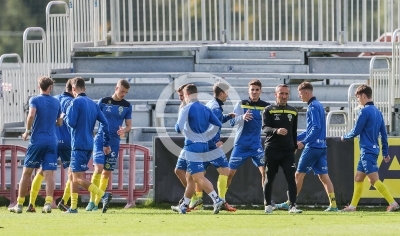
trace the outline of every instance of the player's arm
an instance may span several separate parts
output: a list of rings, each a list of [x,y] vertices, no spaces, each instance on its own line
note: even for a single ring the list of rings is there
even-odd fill
[[[310,110],[311,123],[310,126],[312,127],[307,127],[307,131],[308,129],[309,131],[303,139],[299,139],[297,138],[304,146],[308,143],[314,140],[318,139],[320,132],[321,128],[322,129],[320,120],[321,120],[320,114],[317,109],[318,108],[314,107],[308,110]]]
[[[107,120],[102,111],[101,111],[99,106],[95,106],[97,107],[97,115],[96,119],[99,121],[101,128],[103,131],[104,137],[104,141],[103,146],[106,147],[111,145],[109,145],[110,137],[109,128],[109,124]]]
[[[359,111],[359,114],[356,122],[355,125],[352,130],[341,138],[342,140],[343,141],[354,138],[360,134],[366,123],[368,116],[367,112],[364,109]]]
[[[72,101],[70,106],[67,109],[65,117],[64,115],[64,120],[69,127],[74,128],[76,127],[78,115],[79,113],[79,103],[75,100],[73,101]]]
[[[239,123],[237,122],[243,121],[243,116],[244,112],[242,107],[241,106],[241,102],[238,102],[235,107],[233,113],[237,115],[232,119],[230,119],[230,122],[229,120],[231,126],[235,126],[235,124]]]
[[[64,113],[61,113],[61,107],[59,107],[58,113],[58,117],[56,121],[56,125],[58,126],[62,126],[63,122],[63,119]]]
[[[23,135],[22,134],[22,138],[25,142],[26,141],[28,137],[31,133],[31,129],[33,124],[36,113],[36,106],[30,102],[31,104],[29,108],[28,114],[26,120],[26,129]]]
[[[129,133],[131,131],[132,125],[132,105],[130,105],[127,112],[125,116],[125,127],[120,127],[120,129],[118,131],[118,135],[123,135],[121,134]]]
[[[188,106],[183,106],[179,111],[177,123],[175,125],[175,131],[178,133],[182,133],[180,132],[184,129],[184,125],[187,120],[188,114],[189,109]]]
[[[386,128],[385,123],[383,119],[383,115],[381,114],[380,113],[382,120],[380,127],[380,131],[382,147],[382,153],[383,157],[387,157],[389,155],[388,152],[388,141]]]

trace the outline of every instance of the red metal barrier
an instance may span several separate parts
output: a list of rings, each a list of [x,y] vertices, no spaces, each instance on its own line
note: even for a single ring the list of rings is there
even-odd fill
[[[150,170],[150,164],[151,158],[149,149],[143,146],[132,144],[121,144],[120,146],[118,162],[118,169],[113,170],[117,173],[117,187],[113,188],[112,178],[110,178],[107,192],[112,192],[114,196],[119,196],[127,199],[127,204],[125,208],[133,207],[137,198],[147,194],[150,190],[150,178],[149,174]],[[18,176],[18,162],[17,153],[20,152],[24,154],[26,153],[26,148],[14,145],[0,145],[0,151],[1,155],[0,164],[0,195],[10,199],[10,206],[15,206],[18,192],[18,183],[20,176]],[[136,163],[136,152],[138,151],[142,152],[144,156],[143,188],[139,189],[135,189]],[[65,186],[67,175],[67,170],[62,169],[62,166],[60,172],[59,170],[61,183],[60,184],[60,188],[55,189],[53,198],[55,199],[62,197]],[[8,165],[6,162],[6,151],[11,151],[11,160],[9,167],[11,171],[11,181],[9,190],[6,187],[6,168]],[[124,170],[124,160],[123,156],[125,151],[129,151],[129,163],[128,182],[124,182],[123,176]],[[90,168],[86,174],[86,178],[91,179],[93,168],[91,159],[89,164]],[[78,193],[81,195],[88,195],[89,191],[81,189]],[[39,191],[39,196],[45,196],[47,192],[43,189]],[[55,206],[54,201],[52,206]]]
[[[25,154],[27,149],[25,147],[14,145],[0,145],[0,150],[1,154],[0,159],[0,178],[1,176],[0,185],[0,195],[10,200],[10,207],[16,204],[18,189],[18,172],[17,168],[18,164],[18,152]],[[7,150],[11,152],[10,165],[11,177],[10,175],[11,180],[9,189],[7,189],[6,182],[6,154]]]

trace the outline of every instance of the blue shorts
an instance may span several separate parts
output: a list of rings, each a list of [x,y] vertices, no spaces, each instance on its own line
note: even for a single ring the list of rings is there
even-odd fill
[[[71,160],[70,167],[72,172],[84,172],[89,169],[88,166],[88,164],[92,154],[92,150],[88,151],[84,150],[72,150],[71,153]]]
[[[186,171],[187,169],[187,161],[184,159],[180,157],[177,160],[177,162],[175,168],[175,169],[182,170]]]
[[[230,165],[229,164],[225,155],[222,156],[212,161],[205,162],[203,163],[204,167],[204,169],[207,169],[210,164],[212,164],[216,169],[219,168],[226,168]]]
[[[58,156],[60,157],[62,165],[64,169],[68,168],[70,166],[71,156],[71,149],[62,149],[58,148]]]
[[[24,163],[24,167],[31,168],[37,168],[42,167],[42,170],[56,170],[57,168],[57,145],[41,144],[34,144],[36,145],[29,144],[27,150],[25,159]]]
[[[115,168],[119,152],[119,147],[120,147],[119,143],[116,145],[112,145],[110,146],[111,150],[110,154],[106,155],[104,154],[103,147],[100,147],[96,145],[94,145],[93,156],[93,164],[101,164],[103,165],[105,170],[109,171],[113,171]]]
[[[233,150],[232,151],[231,156],[229,160],[229,168],[233,170],[237,170],[246,160],[248,158],[252,158],[253,164],[257,167],[264,166],[265,161],[264,160],[264,151],[261,146],[257,148],[250,148],[252,149],[247,148],[243,148],[239,146],[234,146]]]
[[[376,172],[378,172],[379,168],[378,169],[377,161],[378,155],[375,154],[363,153],[360,155],[360,159],[358,163],[357,170],[366,174],[370,174]]]
[[[187,161],[187,169],[186,171],[192,175],[200,172],[204,172],[205,171],[204,164],[203,162],[195,162]]]
[[[298,164],[297,172],[302,173],[307,173],[311,170],[313,170],[314,174],[317,175],[326,174],[328,173],[327,160],[326,156],[327,152],[327,148],[313,148],[305,147],[300,157]]]

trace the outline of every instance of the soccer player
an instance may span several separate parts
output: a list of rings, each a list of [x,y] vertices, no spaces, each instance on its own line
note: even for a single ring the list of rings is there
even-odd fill
[[[252,158],[253,162],[259,170],[262,177],[262,187],[265,181],[264,153],[261,142],[262,112],[266,106],[270,105],[269,103],[259,99],[262,92],[262,84],[258,79],[254,79],[249,82],[248,87],[249,98],[241,101],[237,103],[233,111],[236,115],[236,118],[230,120],[231,126],[237,125],[237,130],[235,138],[234,145],[229,162],[230,173],[228,179],[227,185],[229,187],[234,176],[237,170],[244,162],[248,158]]]
[[[209,108],[201,104],[197,99],[197,87],[193,84],[188,84],[184,89],[184,98],[187,105],[180,109],[176,129],[177,132],[182,132],[185,137],[185,143],[184,147],[187,164],[187,184],[184,195],[184,201],[177,209],[179,213],[185,214],[195,189],[195,183],[199,184],[202,189],[210,196],[214,203],[214,214],[218,214],[224,202],[216,193],[211,183],[204,175],[204,162],[213,160],[216,158],[209,153],[208,141],[212,139],[217,133],[222,124]],[[215,128],[209,131],[210,124]]]
[[[307,123],[306,130],[297,136],[297,145],[298,149],[304,149],[301,155],[296,172],[296,176],[297,194],[299,194],[303,185],[305,175],[311,170],[318,176],[321,182],[324,187],[330,202],[329,207],[324,211],[338,211],[335,197],[334,188],[329,176],[328,172],[327,159],[326,130],[325,111],[321,103],[317,100],[313,94],[313,87],[311,83],[307,82],[303,82],[298,87],[298,93],[301,100],[308,103],[306,118]],[[290,201],[275,205],[275,209],[288,209]]]
[[[186,179],[186,175],[187,165],[186,160],[184,156],[184,149],[182,149],[178,158],[177,161],[174,171],[174,172],[184,187],[186,188],[187,184]],[[183,94],[183,89],[185,88],[187,84],[182,84],[176,91],[176,92],[178,95],[181,102],[179,109],[179,110],[185,106],[186,104]],[[178,205],[179,205],[182,203],[183,199],[181,199]]]
[[[56,131],[58,139],[58,155],[61,160],[62,166],[64,169],[68,168],[70,164],[71,154],[71,135],[67,124],[63,120],[63,125],[59,127]],[[66,91],[59,95],[54,97],[59,100],[61,107],[61,111],[65,114],[67,109],[70,105],[74,97],[72,93],[72,79],[69,79],[66,84]],[[70,182],[71,184],[70,178],[67,180],[62,198],[57,206],[61,211],[67,211],[69,207],[67,203],[71,195]],[[68,174],[71,175],[70,171]]]
[[[103,147],[104,133],[103,126],[100,126],[94,140],[93,159],[94,167],[94,171],[92,176],[91,183],[99,187],[103,191],[105,191],[108,185],[109,178],[112,178],[112,172],[115,168],[116,162],[118,157],[120,144],[120,136],[130,131],[132,124],[132,105],[124,99],[125,95],[128,93],[130,86],[129,82],[123,79],[122,79],[117,82],[113,96],[101,98],[98,102],[100,108],[107,120],[109,125],[111,154],[105,155],[103,151]],[[98,204],[101,199],[91,192],[90,196],[90,200],[86,208],[86,211],[98,210]],[[123,122],[125,122],[125,127],[121,127]]]
[[[88,170],[88,163],[93,151],[93,130],[97,119],[100,123],[100,126],[103,131],[103,150],[106,155],[110,153],[111,149],[109,143],[110,137],[107,119],[105,117],[99,106],[85,95],[85,82],[82,78],[78,77],[71,81],[73,92],[75,98],[70,105],[64,118],[66,123],[70,127],[71,135],[71,159],[70,168],[72,180],[71,186],[71,206],[65,213],[78,213],[77,207],[79,186],[82,186],[90,192],[101,197],[103,205],[102,213],[106,213],[107,209],[112,198],[112,193],[105,192],[89,181],[85,179],[85,171]]]
[[[388,151],[387,133],[382,113],[374,106],[372,99],[372,89],[367,85],[360,85],[356,90],[355,94],[360,105],[364,106],[359,112],[357,120],[352,130],[347,134],[341,137],[341,141],[345,141],[351,139],[359,135],[360,158],[354,180],[354,190],[351,203],[350,205],[345,207],[342,211],[349,212],[355,211],[362,194],[364,178],[367,177],[370,183],[386,200],[390,204],[387,208],[387,212],[396,211],[399,209],[399,204],[394,199],[387,188],[379,179],[377,159],[380,151],[378,139],[381,137],[383,160],[387,163],[391,160]]]
[[[68,168],[70,163],[71,149],[71,142],[70,133],[68,129],[66,124],[62,124],[62,125],[56,128],[56,133],[58,140],[57,150],[57,154],[60,158],[64,169]],[[30,193],[30,203],[27,209],[27,212],[36,212],[35,208],[35,204],[37,197],[39,191],[41,186],[42,181],[44,178],[43,174],[43,170],[40,169],[33,180]],[[60,102],[61,108],[61,113],[65,114],[66,110],[70,103],[73,98],[72,91],[71,79],[69,79],[66,84],[66,90],[61,94],[54,97]],[[65,211],[68,209],[67,203],[70,196],[69,180],[67,181],[66,186],[62,200],[59,202],[58,207],[60,210]]]
[[[275,90],[276,104],[267,106],[263,112],[263,119],[262,130],[266,133],[265,146],[265,164],[267,172],[267,180],[264,185],[264,193],[265,213],[269,214],[273,213],[273,209],[271,203],[272,188],[275,177],[278,172],[280,166],[283,170],[288,185],[290,202],[289,213],[302,213],[302,210],[296,208],[296,190],[295,173],[296,169],[295,164],[295,152],[297,148],[297,132],[298,114],[297,109],[287,104],[289,97],[289,86],[282,84],[277,86]]]
[[[51,78],[43,76],[38,79],[40,94],[29,99],[29,110],[26,123],[26,131],[22,134],[22,138],[25,142],[31,134],[31,136],[26,155],[18,192],[17,204],[13,207],[9,208],[9,212],[22,213],[25,196],[28,191],[28,186],[34,169],[41,167],[38,172],[42,175],[46,183],[46,195],[45,202],[42,213],[51,213],[51,203],[53,202],[54,184],[53,174],[57,167],[57,140],[55,122],[58,126],[62,126],[62,121],[60,103],[54,97],[50,96],[54,83]],[[36,181],[35,191],[39,191],[41,182]]]
[[[207,169],[210,164],[214,165],[219,174],[217,183],[218,189],[218,194],[224,202],[222,209],[229,211],[236,211],[236,209],[228,204],[225,197],[227,190],[227,182],[229,174],[228,162],[224,152],[221,147],[224,143],[220,139],[220,134],[221,128],[219,128],[218,132],[212,139],[208,141],[210,155],[214,155],[216,159],[212,161],[206,162],[204,164],[204,169]],[[214,100],[209,101],[205,106],[211,109],[211,110],[221,123],[224,123],[235,117],[235,113],[231,113],[224,115],[222,106],[228,97],[229,85],[225,83],[221,83],[217,82],[213,87]],[[202,195],[203,191],[196,186],[196,193],[192,199],[194,198],[202,204]],[[189,204],[189,207],[193,208],[195,204],[194,203],[191,207]]]

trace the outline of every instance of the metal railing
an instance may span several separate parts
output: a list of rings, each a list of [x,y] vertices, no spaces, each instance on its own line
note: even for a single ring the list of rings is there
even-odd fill
[[[331,111],[327,114],[326,121],[326,137],[340,137],[344,135],[348,132],[349,129],[348,124],[348,113],[345,111],[340,110],[336,111]],[[343,123],[331,123],[332,117],[334,115],[339,115],[343,116]]]
[[[50,70],[55,69],[71,69],[71,45],[70,28],[69,9],[67,3],[62,1],[53,1],[47,4],[46,11],[46,24],[47,46],[47,50]],[[64,7],[64,13],[51,13],[52,8],[58,7]]]
[[[348,89],[348,130],[350,130],[353,128],[357,118],[358,114],[358,113],[361,108],[358,103],[358,101],[355,95],[355,92],[358,86],[362,85],[362,83],[354,83],[350,85]]]
[[[107,7],[106,0],[95,0],[91,1],[83,0],[70,0],[69,3],[70,11],[71,27],[72,47],[81,46],[95,46],[106,45],[107,41]]]
[[[392,83],[390,87],[391,89],[391,99],[393,99],[393,103],[392,103],[394,106],[394,99],[396,98],[400,98],[400,46],[400,29],[397,29],[393,32],[392,39]]]
[[[24,96],[24,92],[22,88],[23,84],[22,73],[22,62],[20,56],[17,54],[3,54],[0,58],[0,81],[2,88],[2,98],[0,98],[0,109],[1,113],[0,118],[0,131],[4,130],[3,129],[3,125],[6,123],[23,122],[25,119],[24,115],[23,104],[27,102]],[[7,66],[5,66],[5,60],[9,60],[11,59],[15,61],[12,63],[7,63]]]
[[[223,0],[200,0],[196,1],[180,0],[139,0],[135,1],[129,0],[111,0],[110,4],[111,20],[111,44],[138,43],[152,43],[215,42],[220,42],[223,25]]]
[[[29,27],[24,31],[23,38],[23,67],[24,101],[28,101],[28,97],[38,94],[37,88],[37,78],[41,76],[49,76],[50,72],[48,64],[47,54],[46,37],[45,31],[39,27]],[[31,33],[35,38],[30,38]],[[40,38],[36,38],[38,33]]]
[[[395,88],[391,88],[392,82],[392,73],[391,58],[384,56],[375,56],[371,58],[370,67],[370,85],[372,89],[373,93],[372,94],[372,98],[376,107],[382,112],[385,123],[389,128],[389,131],[391,131],[392,123],[391,124],[392,118],[392,107],[394,100],[391,96]],[[382,60],[386,61],[386,68],[375,68],[375,64],[377,60]]]
[[[219,43],[223,42],[234,43],[248,42],[275,43],[281,42],[322,43],[387,43],[390,39],[385,35],[400,27],[400,2],[392,0],[292,0],[267,1],[263,0],[121,0],[109,0],[110,9],[108,9],[106,0],[87,1],[83,0],[70,0],[71,16],[74,36],[73,43],[77,46],[96,46],[97,42],[106,43],[107,30],[110,30],[111,44],[191,43]],[[107,27],[107,20],[110,24],[110,28]]]

